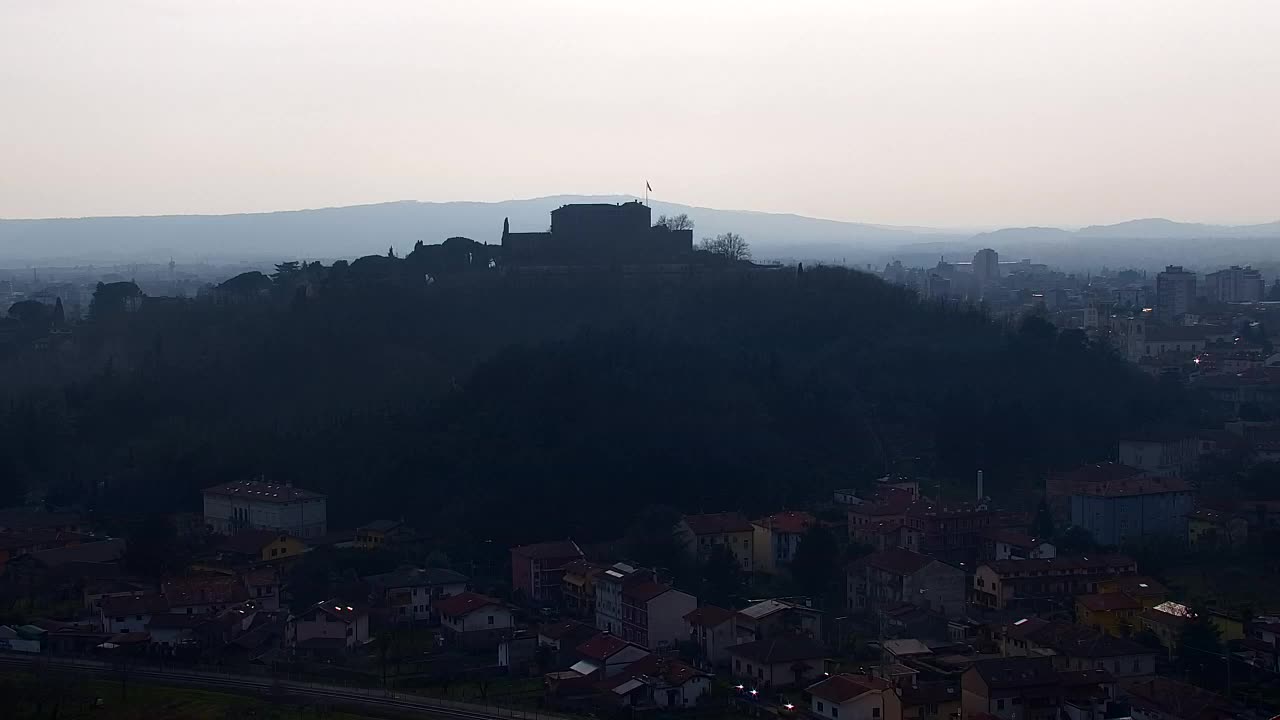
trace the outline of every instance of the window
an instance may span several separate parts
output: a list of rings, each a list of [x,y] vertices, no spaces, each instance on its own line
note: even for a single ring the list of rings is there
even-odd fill
[[[1136,658],[1133,661],[1133,667],[1132,671],[1135,673],[1141,673],[1141,663],[1140,659]]]
[[[1005,710],[1005,703],[1004,699],[998,699],[996,704],[997,710]]]
[[[740,659],[735,658],[734,665],[735,663],[735,669],[736,669],[740,671],[742,667],[742,664]]]
[[[751,663],[747,663],[746,668],[747,675],[749,676],[754,674],[754,669],[752,664]]]
[[[115,617],[114,620],[115,622],[120,623],[124,622],[125,618],[122,616],[118,617]]]
[[[353,633],[354,628],[350,626],[347,626],[346,631],[346,636],[350,637],[354,634]]]
[[[835,718],[839,718],[839,706],[832,706],[831,711],[831,717]]]
[[[817,705],[817,710],[820,712],[825,712],[825,707],[823,702],[818,700]]]
[[[880,708],[876,707],[873,707],[871,717],[874,718],[880,718],[881,716]]]
[[[763,666],[762,667],[758,669],[758,678],[763,681],[765,675]]]
[[[278,553],[278,549],[272,547],[271,554],[272,557],[276,557]]]
[[[490,615],[487,618],[487,624],[489,625],[493,625],[495,624],[495,620],[494,616]]]

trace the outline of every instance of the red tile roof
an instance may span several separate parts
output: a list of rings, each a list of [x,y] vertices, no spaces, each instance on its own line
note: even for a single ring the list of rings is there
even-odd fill
[[[1120,592],[1090,594],[1077,597],[1077,601],[1091,612],[1108,612],[1122,610],[1136,610],[1142,608],[1142,604],[1126,593]]]
[[[213,604],[231,604],[241,602],[249,598],[241,579],[236,577],[217,575],[182,578],[166,583],[163,588],[164,597],[174,606]]]
[[[438,600],[432,604],[434,608],[444,615],[450,617],[460,617],[487,607],[501,605],[501,601],[469,591]]]
[[[695,535],[702,535],[753,532],[752,524],[742,514],[735,512],[715,513],[684,516],[684,521]]]
[[[627,677],[634,677],[641,676],[661,679],[667,684],[673,686],[679,686],[694,678],[708,675],[676,659],[652,654],[629,665],[624,669],[622,674]]]
[[[241,498],[261,502],[282,503],[325,498],[324,495],[299,488],[256,481],[238,481],[203,489],[202,493]]]
[[[623,595],[635,602],[645,603],[671,590],[671,586],[651,581],[643,582],[626,586],[623,591]]]
[[[806,532],[817,524],[816,518],[807,512],[795,511],[783,511],[765,517],[755,521],[755,525],[769,529],[773,532],[795,534],[802,534]]]
[[[1103,572],[1114,571],[1131,566],[1136,566],[1136,562],[1131,557],[1123,555],[1093,555],[1089,556],[1060,556],[1048,559],[1002,560],[985,564],[998,574],[1005,575],[1016,573],[1042,572],[1048,570],[1083,570],[1093,572]]]
[[[164,598],[157,595],[145,595],[106,597],[101,600],[99,605],[104,615],[108,617],[146,615],[165,613],[169,612],[169,604]]]
[[[616,636],[609,633],[599,633],[576,648],[576,652],[584,658],[599,661],[604,661],[616,654],[630,644]]]
[[[891,685],[886,680],[868,675],[858,675],[842,673],[827,678],[807,688],[807,692],[819,698],[838,704],[847,702],[869,692],[888,689]]]
[[[712,605],[705,605],[692,611],[683,617],[691,625],[703,627],[716,627],[730,620],[736,616],[737,612]]]
[[[584,553],[573,540],[563,540],[561,541],[550,541],[515,547],[510,550],[513,555],[536,560],[563,560],[567,561],[581,559]]]
[[[316,603],[311,608],[348,623],[356,620],[363,612],[356,606],[351,605],[342,600],[336,599],[331,599]]]

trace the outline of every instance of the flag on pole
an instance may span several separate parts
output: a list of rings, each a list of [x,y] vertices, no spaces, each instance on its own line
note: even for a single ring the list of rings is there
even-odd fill
[[[652,192],[652,189],[648,181],[646,181],[646,187],[647,191]]]

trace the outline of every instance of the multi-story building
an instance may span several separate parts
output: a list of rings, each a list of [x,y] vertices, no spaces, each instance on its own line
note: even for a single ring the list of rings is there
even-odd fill
[[[729,659],[727,648],[737,644],[735,626],[735,611],[710,605],[704,605],[685,615],[684,619],[689,639],[698,645],[700,653],[700,664],[711,667],[719,667],[727,664]]]
[[[595,626],[598,630],[622,637],[624,621],[623,612],[623,591],[630,585],[653,581],[653,571],[625,563],[616,563],[595,577]]]
[[[1265,298],[1265,282],[1260,271],[1249,267],[1233,266],[1205,275],[1205,295],[1211,302],[1258,302]]]
[[[996,250],[985,248],[974,254],[972,265],[974,276],[980,287],[984,288],[998,282],[1000,277],[999,256]]]
[[[1197,443],[1194,435],[1178,433],[1158,434],[1151,433],[1121,439],[1118,444],[1119,463],[1158,475],[1170,476],[1187,474],[1193,468],[1197,459]]]
[[[806,532],[818,523],[810,513],[795,511],[783,511],[752,522],[754,531],[753,543],[755,554],[754,564],[757,571],[768,573],[774,573],[791,563],[802,538]]]
[[[849,566],[847,577],[847,602],[850,609],[874,608],[905,602],[947,616],[963,614],[966,594],[965,572],[931,557],[899,548],[895,548],[863,557]]]
[[[608,567],[584,560],[575,560],[565,566],[562,581],[562,599],[565,611],[571,615],[582,618],[594,618],[595,606],[595,587],[597,578]]]
[[[622,636],[625,640],[650,650],[669,649],[677,647],[681,641],[688,638],[683,617],[698,607],[696,597],[673,588],[669,585],[649,580],[630,584],[622,590]]]
[[[1137,573],[1137,563],[1132,558],[1122,555],[1095,555],[1086,557],[1074,556],[1060,556],[1050,559],[1003,560],[980,564],[975,571],[972,592],[973,601],[980,605],[1000,609],[1025,605],[1050,604],[1055,601],[1067,602],[1073,596],[1099,592],[1099,583],[1119,575],[1133,575]]]
[[[432,621],[439,618],[433,606],[436,601],[465,592],[468,581],[467,576],[449,569],[441,568],[407,568],[387,573],[369,576],[364,579],[369,585],[374,596],[385,603],[392,622]]]
[[[743,572],[752,572],[754,568],[754,526],[742,514],[734,512],[725,512],[683,516],[679,530],[692,554],[701,562],[705,562],[716,547],[725,546],[732,552]]]
[[[583,559],[583,553],[576,543],[571,540],[538,543],[510,549],[512,568],[512,587],[534,602],[554,604],[561,600],[564,571],[568,563]]]
[[[1186,270],[1181,266],[1170,265],[1156,277],[1156,316],[1163,321],[1171,323],[1189,311],[1196,298],[1197,279],[1195,274]]]
[[[1149,676],[1155,672],[1156,657],[1162,652],[1131,640],[1106,634],[1086,626],[1070,622],[1051,621],[1029,616],[1010,623],[990,627],[991,637],[1003,657],[1049,657],[1056,671],[1104,670],[1117,678]]]
[[[1054,472],[1047,477],[1045,485],[1045,499],[1056,525],[1065,526],[1071,522],[1071,497],[1079,489],[1103,483],[1154,476],[1150,471],[1128,465],[1108,462],[1081,466],[1068,471]]]
[[[1193,489],[1186,481],[1177,478],[1147,477],[1086,484],[1076,488],[1071,495],[1071,523],[1087,531],[1099,545],[1117,546],[1131,540],[1154,537],[1174,537],[1183,538],[1187,536],[1188,516],[1194,508],[1195,500]]]
[[[325,495],[294,487],[289,483],[278,485],[260,481],[237,481],[203,489],[204,521],[215,533],[230,535],[245,529],[279,531],[304,539],[321,537],[327,533],[327,500]]]

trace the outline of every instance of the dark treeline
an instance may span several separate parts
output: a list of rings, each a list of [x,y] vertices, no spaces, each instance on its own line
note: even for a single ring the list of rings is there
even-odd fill
[[[24,490],[48,491],[51,500],[87,502],[104,512],[197,510],[201,486],[260,475],[329,494],[331,527],[351,526],[379,517],[401,517],[461,548],[474,539],[505,544],[565,535],[587,540],[617,537],[640,509],[657,503],[687,511],[737,509],[750,512],[818,499],[837,487],[862,485],[889,470],[918,472],[941,482],[945,494],[966,496],[976,469],[985,469],[991,494],[1010,501],[1041,482],[1047,469],[1109,458],[1122,430],[1197,421],[1191,397],[1139,375],[1111,353],[1033,316],[1012,327],[993,323],[978,310],[937,306],[861,273],[822,268],[658,286],[603,282],[531,286],[485,278],[485,282],[403,282],[407,261],[383,258],[375,282],[352,273],[363,260],[341,269],[342,278],[320,266],[288,266],[274,279],[240,279],[249,300],[144,303],[135,313],[103,312],[77,330],[75,348],[41,359],[10,357],[0,421],[0,483],[8,500]],[[58,381],[18,383],[31,361],[59,365]]]

